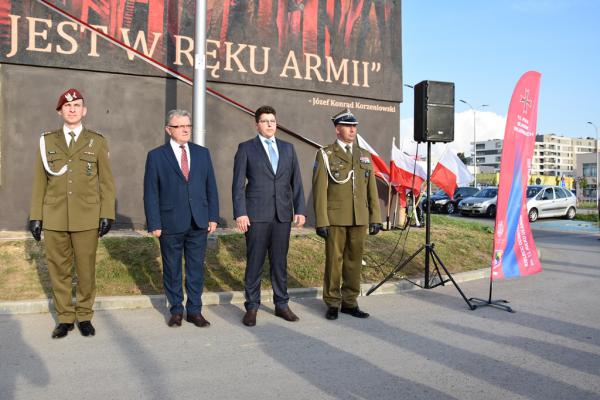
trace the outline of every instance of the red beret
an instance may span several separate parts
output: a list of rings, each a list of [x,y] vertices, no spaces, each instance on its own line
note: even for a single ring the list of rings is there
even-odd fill
[[[82,99],[83,101],[83,97],[81,94],[77,89],[71,88],[63,93],[59,96],[57,105],[56,110],[61,110],[62,106],[66,103],[77,100]]]

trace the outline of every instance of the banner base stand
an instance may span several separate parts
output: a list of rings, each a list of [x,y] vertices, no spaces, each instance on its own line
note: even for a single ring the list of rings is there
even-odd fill
[[[511,313],[517,313],[511,307],[504,304],[499,304],[502,303],[510,303],[506,300],[486,300],[478,298],[469,298],[469,301],[473,303],[477,307],[475,308],[479,308],[487,306],[493,307],[504,310]]]

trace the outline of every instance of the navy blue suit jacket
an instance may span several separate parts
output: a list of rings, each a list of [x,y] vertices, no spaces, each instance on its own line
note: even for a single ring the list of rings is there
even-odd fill
[[[144,205],[148,232],[161,229],[163,234],[182,233],[189,229],[192,219],[198,227],[207,228],[209,221],[218,222],[219,210],[217,187],[210,155],[208,149],[192,143],[188,143],[191,163],[190,167],[189,180],[186,182],[170,142],[148,152],[145,169],[144,184]]]
[[[234,170],[232,186],[232,194],[234,219],[247,214],[251,222],[272,222],[275,216],[281,222],[292,222],[294,214],[305,215],[305,201],[299,165],[296,153],[292,144],[276,138],[279,155],[279,161],[276,174],[274,172],[266,152],[260,140],[257,135],[255,138],[239,144],[234,163]]]

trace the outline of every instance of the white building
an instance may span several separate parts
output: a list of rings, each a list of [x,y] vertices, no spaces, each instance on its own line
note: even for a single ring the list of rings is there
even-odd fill
[[[537,135],[535,144],[531,175],[559,176],[576,176],[577,154],[596,152],[596,140],[591,138],[575,138],[567,137],[551,134],[545,135]],[[490,170],[499,171],[501,158],[503,140],[499,139],[480,141],[476,143],[477,155],[477,167],[479,171]],[[467,165],[472,165],[472,156],[467,159]]]

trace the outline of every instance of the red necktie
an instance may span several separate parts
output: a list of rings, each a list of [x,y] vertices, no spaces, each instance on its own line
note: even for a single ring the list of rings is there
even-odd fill
[[[182,151],[181,158],[181,169],[184,176],[187,182],[189,175],[189,170],[187,153],[185,147],[185,145],[181,145],[178,147],[180,147]]]

